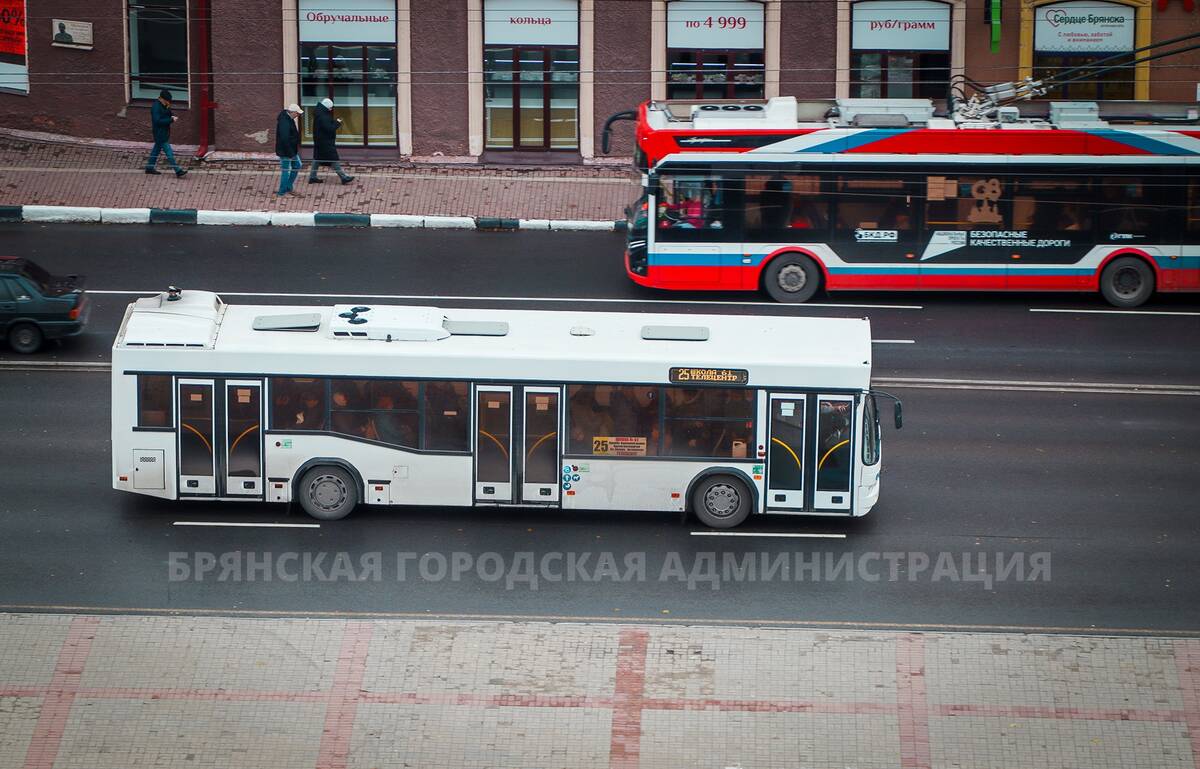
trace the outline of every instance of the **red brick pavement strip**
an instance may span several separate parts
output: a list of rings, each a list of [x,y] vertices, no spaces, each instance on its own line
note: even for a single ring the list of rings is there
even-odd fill
[[[929,710],[926,690],[924,637],[916,634],[898,635],[895,644],[897,701],[901,763],[902,769],[930,769],[931,763],[928,722]]]
[[[924,637],[914,633],[896,638],[897,704],[883,703],[699,698],[651,698],[645,696],[646,663],[650,632],[630,627],[619,631],[614,691],[611,697],[560,695],[390,692],[367,692],[362,689],[373,626],[368,622],[346,622],[331,690],[322,692],[124,688],[120,687],[87,688],[79,686],[101,618],[77,617],[72,620],[48,686],[0,687],[0,697],[43,697],[43,703],[25,761],[24,769],[48,769],[54,765],[75,699],[99,699],[285,702],[327,702],[327,709],[317,764],[318,769],[343,769],[348,762],[358,704],[445,705],[487,708],[527,707],[612,709],[610,768],[633,769],[639,766],[642,735],[642,716],[645,710],[768,713],[772,712],[865,715],[896,715],[899,720],[901,768],[926,769],[931,765],[928,724],[930,714],[942,717],[973,716],[1081,721],[1177,722],[1187,725],[1192,743],[1194,766],[1200,769],[1200,640],[1179,640],[1174,645],[1184,710],[1050,708],[1046,707],[945,704],[931,709],[926,696]]]
[[[640,764],[640,750],[642,731],[642,714],[644,706],[644,686],[649,632],[641,629],[622,629],[618,638],[618,656],[616,665],[609,762],[610,769],[637,769]]]
[[[357,708],[362,692],[362,684],[366,669],[373,626],[369,622],[351,621],[344,624],[342,645],[336,667],[316,764],[317,769],[344,769],[347,765]]]
[[[208,210],[377,213],[555,219],[611,220],[623,217],[623,208],[639,194],[633,170],[619,167],[491,168],[370,166],[349,168],[358,178],[352,185],[340,185],[328,171],[321,175],[325,182],[319,186],[306,183],[307,168],[297,177],[296,196],[276,197],[280,171],[268,163],[220,163],[191,165],[188,176],[176,180],[165,165],[160,176],[148,176],[140,170],[144,157],[112,150],[36,144],[0,137],[0,205],[60,205],[100,207],[190,208]]]
[[[1180,686],[1193,757],[1193,762],[1196,769],[1200,769],[1200,640],[1177,640],[1173,643]]]
[[[58,656],[51,681],[44,696],[32,737],[25,756],[24,769],[53,769],[79,685],[100,621],[98,616],[73,617]]]

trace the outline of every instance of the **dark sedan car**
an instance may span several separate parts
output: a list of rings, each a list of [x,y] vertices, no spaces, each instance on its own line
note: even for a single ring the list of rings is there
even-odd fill
[[[76,275],[62,276],[53,275],[26,259],[14,257],[0,257],[0,331],[7,339],[11,350],[20,353],[32,353],[38,350],[45,339],[55,339],[75,335],[83,330],[89,309],[87,298],[82,288],[82,278]]]

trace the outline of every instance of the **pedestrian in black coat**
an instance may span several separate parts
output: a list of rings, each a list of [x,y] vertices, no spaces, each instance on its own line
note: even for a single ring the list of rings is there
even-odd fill
[[[341,119],[334,116],[332,110],[334,105],[331,99],[326,98],[320,101],[314,110],[314,146],[313,161],[308,179],[309,183],[322,183],[318,176],[318,170],[321,165],[331,166],[344,185],[354,181],[354,177],[345,173],[341,166],[336,144],[336,134],[342,123]]]
[[[173,167],[176,177],[183,177],[188,171],[181,168],[176,161],[173,150],[169,142],[171,126],[177,119],[170,110],[171,98],[170,91],[163,89],[151,107],[151,115],[153,146],[145,167],[145,173],[155,175],[161,174],[155,167],[160,153],[165,153],[168,163]]]
[[[302,166],[300,151],[301,138],[298,121],[303,112],[298,105],[293,103],[280,112],[277,119],[275,150],[280,160],[281,176],[277,197],[293,192],[294,182]]]

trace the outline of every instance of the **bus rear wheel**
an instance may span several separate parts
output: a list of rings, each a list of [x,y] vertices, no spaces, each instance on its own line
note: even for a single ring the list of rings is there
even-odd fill
[[[1112,305],[1123,308],[1132,308],[1144,304],[1152,295],[1155,287],[1153,270],[1141,259],[1127,256],[1115,259],[1102,272],[1100,286],[1103,297]]]
[[[697,485],[692,496],[692,509],[699,520],[709,528],[722,529],[733,528],[743,523],[750,513],[751,505],[751,494],[744,482],[734,477],[726,475],[716,475],[704,479]]]
[[[311,469],[301,479],[298,490],[299,501],[305,512],[315,519],[326,521],[338,520],[348,515],[358,503],[358,493],[357,486],[350,474],[343,469],[336,467],[324,466]]]
[[[784,254],[773,259],[768,265],[763,278],[763,285],[769,296],[777,302],[788,303],[802,303],[812,298],[820,288],[821,280],[821,272],[813,260],[805,256],[797,254]]]

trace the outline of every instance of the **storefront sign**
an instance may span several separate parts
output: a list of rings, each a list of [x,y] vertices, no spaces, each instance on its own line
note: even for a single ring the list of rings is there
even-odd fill
[[[578,46],[579,8],[577,0],[484,0],[484,42],[488,45],[549,45]]]
[[[13,90],[27,93],[29,89],[28,72],[26,64],[26,27],[25,0],[0,0],[0,89]]]
[[[1129,6],[1092,0],[1073,0],[1036,8],[1035,33],[1035,51],[1042,52],[1114,53],[1133,50],[1135,35],[1135,9]]]
[[[723,369],[680,367],[672,367],[669,371],[669,381],[673,383],[698,383],[748,384],[748,370],[740,369]]]
[[[395,0],[299,0],[299,38],[301,42],[396,43],[396,23]]]
[[[72,21],[60,19],[52,19],[52,46],[59,47],[92,50],[93,46],[93,26],[91,22]]]
[[[764,5],[760,2],[741,0],[678,0],[667,4],[667,48],[700,49],[762,49],[764,45]]]
[[[852,5],[852,45],[855,50],[890,50],[945,51],[950,49],[951,12],[949,4],[932,0],[863,0]]]

